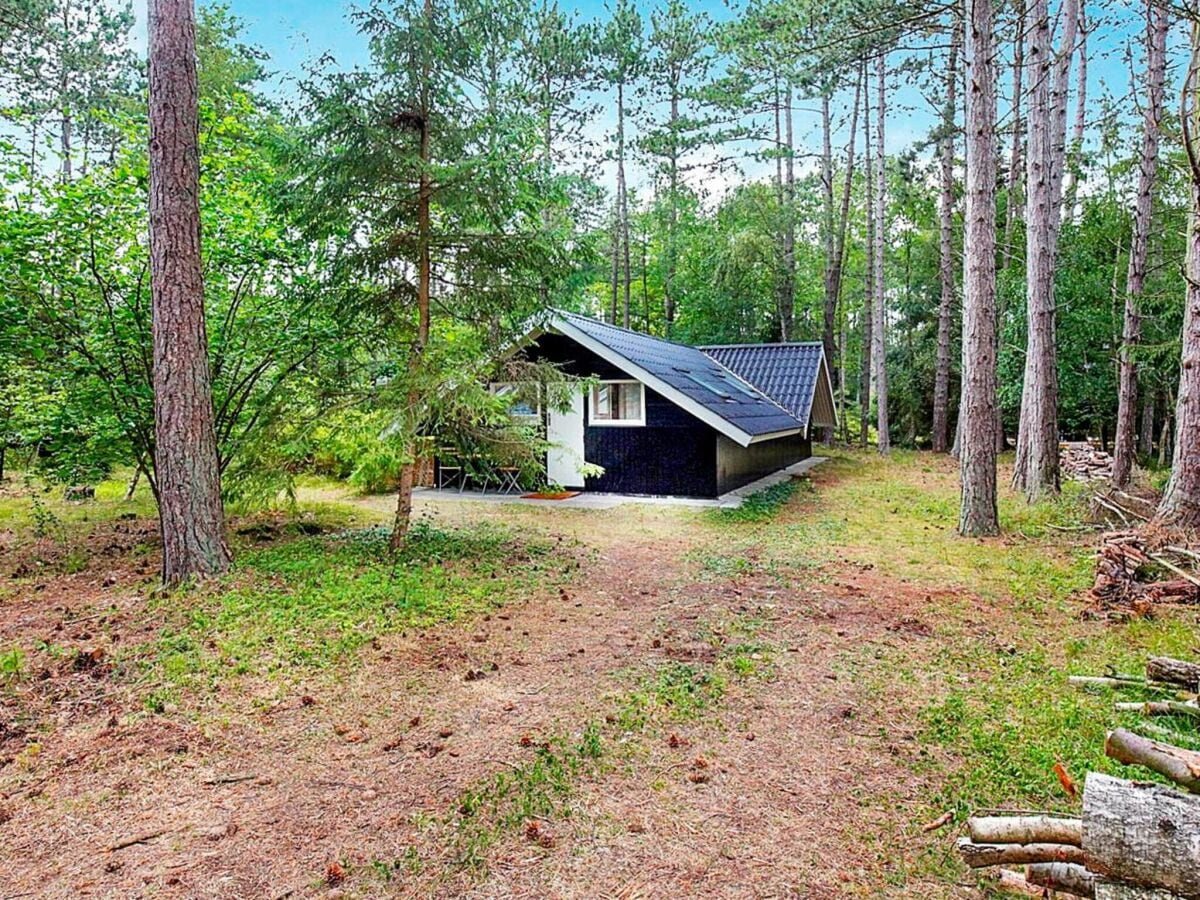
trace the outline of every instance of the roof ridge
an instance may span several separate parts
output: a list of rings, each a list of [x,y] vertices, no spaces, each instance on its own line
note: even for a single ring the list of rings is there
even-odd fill
[[[773,347],[823,347],[823,341],[797,341],[793,342],[771,342],[732,344],[734,343],[718,344],[698,345],[694,348],[704,351],[709,350],[734,349],[747,349]]]
[[[561,314],[585,319],[596,324],[622,332],[644,338],[694,350],[702,350],[702,347],[662,337],[638,330],[617,325],[592,316],[576,312],[552,308],[552,311]]]

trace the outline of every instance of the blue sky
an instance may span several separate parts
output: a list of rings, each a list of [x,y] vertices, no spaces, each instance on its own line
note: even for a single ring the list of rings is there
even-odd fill
[[[289,80],[303,71],[304,64],[328,52],[345,68],[368,62],[365,42],[357,33],[349,14],[360,3],[349,0],[225,0],[235,14],[244,21],[246,41],[262,48],[270,57],[269,68],[273,73],[269,89],[286,98]],[[1128,91],[1129,76],[1123,52],[1131,34],[1140,28],[1140,12],[1134,4],[1114,4],[1094,24],[1089,40],[1089,109],[1096,110],[1102,90],[1118,98]],[[888,153],[895,153],[924,140],[934,123],[934,114],[919,90],[911,86],[898,85],[890,92],[887,140]],[[811,103],[801,104],[796,114],[796,139],[802,167],[813,165],[810,154],[820,146],[819,120]],[[563,7],[577,10],[583,20],[598,18],[605,14],[604,0],[583,0],[574,4],[561,0]],[[729,2],[706,3],[694,0],[692,6],[718,20],[734,15]],[[1002,70],[1000,112],[1002,124],[1007,120],[1010,73]],[[145,2],[135,0],[140,41],[144,47]],[[602,112],[592,128],[596,137],[608,131],[610,114]],[[742,177],[766,174],[766,165],[746,163]],[[654,3],[644,0],[647,16]],[[1132,116],[1135,108],[1125,103],[1125,111]],[[640,173],[635,169],[631,176],[636,183]],[[1085,1],[1085,9],[1096,5]],[[725,179],[740,180],[736,174]],[[1138,50],[1134,63],[1141,61]],[[1002,42],[1011,37],[1001,34]]]

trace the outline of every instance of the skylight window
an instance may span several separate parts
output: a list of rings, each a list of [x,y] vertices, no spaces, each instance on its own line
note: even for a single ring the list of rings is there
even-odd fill
[[[695,383],[709,390],[718,396],[725,400],[733,400],[732,396],[721,387],[717,386],[714,382],[706,378],[690,372],[686,372],[686,377]]]

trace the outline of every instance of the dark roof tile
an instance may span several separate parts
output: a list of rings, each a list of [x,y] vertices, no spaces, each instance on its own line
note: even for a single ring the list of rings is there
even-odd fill
[[[803,422],[808,422],[823,355],[822,345],[817,342],[747,345],[725,345],[700,347],[703,352],[761,390]]]
[[[735,374],[718,359],[696,348],[611,325],[583,315],[560,311],[556,315],[625,359],[653,375],[743,432],[754,437],[801,428],[806,420],[797,418],[773,397],[749,383],[742,373]]]

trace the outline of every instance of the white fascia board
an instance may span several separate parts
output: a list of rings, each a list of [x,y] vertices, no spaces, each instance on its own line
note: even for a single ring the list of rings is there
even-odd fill
[[[651,388],[740,445],[745,447],[756,441],[782,436],[791,432],[778,432],[756,437],[738,428],[655,375],[634,363],[593,338],[561,317],[555,317],[550,324],[557,330],[571,338],[609,363],[627,372]]]
[[[796,428],[773,432],[754,436],[749,440],[751,444],[760,442],[794,435],[806,431],[806,428]]]

